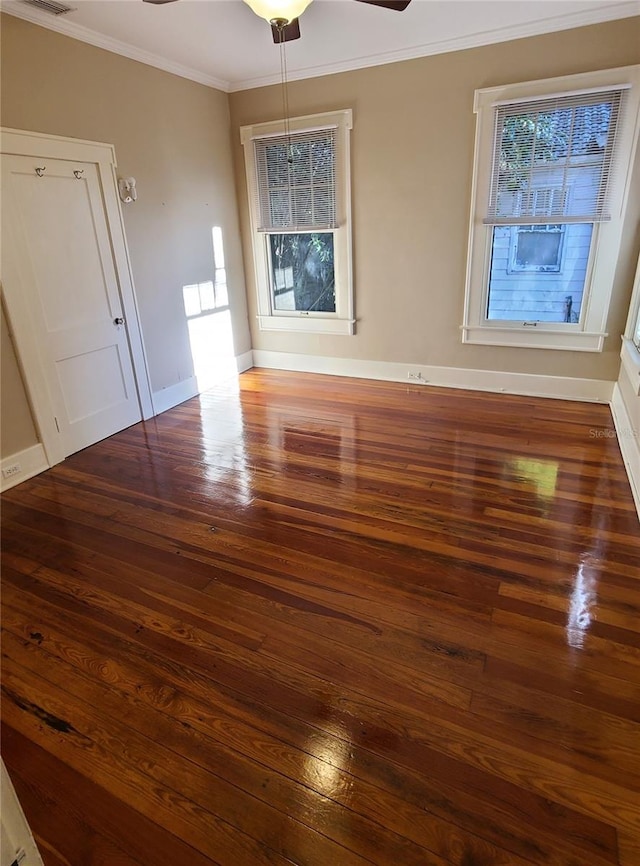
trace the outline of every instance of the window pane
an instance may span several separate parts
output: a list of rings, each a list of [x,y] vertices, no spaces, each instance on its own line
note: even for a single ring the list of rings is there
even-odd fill
[[[269,144],[265,147],[268,184],[270,188],[287,186],[289,177],[289,168],[287,146],[286,142],[278,142]]]
[[[560,233],[538,232],[519,232],[516,250],[516,256],[517,264],[523,268],[534,268],[541,271],[558,271],[560,263],[560,245],[561,237]]]
[[[636,346],[640,349],[640,309],[639,309],[635,328],[633,340]]]
[[[334,129],[309,132],[293,133],[285,139],[255,140],[255,147],[261,230],[294,230],[298,228],[321,229],[335,225],[335,159],[336,137]]]
[[[292,220],[294,225],[299,226],[312,225],[313,216],[312,197],[312,192],[311,188],[305,189],[301,188],[297,188],[296,195],[292,200]]]
[[[518,104],[499,108],[496,165],[492,187],[490,212],[505,219],[521,216],[570,216],[594,217],[602,210],[615,107],[619,102],[619,94],[609,93],[599,98],[595,96],[580,105],[580,97],[565,97],[563,107],[552,106],[547,99],[530,105]]]
[[[510,248],[510,271],[516,271],[524,270],[548,273],[560,271],[563,246],[564,227],[560,225],[538,225],[534,226],[523,226],[511,231]]]
[[[496,226],[493,230],[487,318],[493,320],[575,323],[579,321],[593,229],[593,224],[560,225]]]
[[[333,233],[301,233],[299,234],[269,234],[269,241],[271,264],[271,286],[274,310],[282,311],[336,312],[334,262]]]
[[[311,149],[311,141],[302,141],[300,142],[294,142],[291,147],[291,184],[295,186],[309,184],[311,180],[311,161],[310,157]]]
[[[290,197],[288,189],[284,190],[277,189],[269,192],[270,214],[270,219],[273,225],[286,226],[291,223],[291,218]]]

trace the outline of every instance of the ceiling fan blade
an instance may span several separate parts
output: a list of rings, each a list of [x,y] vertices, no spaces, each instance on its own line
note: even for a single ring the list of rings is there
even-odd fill
[[[281,29],[272,24],[271,27],[274,44],[279,44],[300,38],[300,30],[298,18],[294,18],[289,24],[283,26]]]
[[[404,11],[412,0],[356,0],[356,2],[360,2],[400,12]]]
[[[175,2],[175,0],[143,0],[143,2],[151,3],[152,4],[157,5],[161,5],[166,3]]]

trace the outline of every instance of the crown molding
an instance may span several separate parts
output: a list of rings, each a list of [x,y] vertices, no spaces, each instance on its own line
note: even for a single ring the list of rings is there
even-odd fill
[[[549,18],[527,24],[496,29],[463,37],[417,45],[407,49],[365,56],[342,62],[298,69],[288,69],[288,80],[292,81],[351,71],[439,54],[457,51],[569,29],[640,15],[640,1],[629,0],[604,7]],[[231,82],[169,60],[72,22],[61,16],[52,16],[37,9],[15,1],[2,4],[2,11],[45,28],[170,73],[225,92],[235,92],[278,84],[282,81],[279,73]]]
[[[107,36],[68,20],[61,16],[54,16],[15,1],[1,6],[1,11],[58,33],[145,64],[186,79],[226,92],[230,89],[229,82],[175,62],[122,41]]]
[[[605,7],[557,16],[526,24],[496,29],[466,36],[419,45],[406,49],[356,58],[343,62],[299,69],[289,68],[287,77],[289,81],[300,80],[351,71],[439,54],[457,51],[575,28],[640,15],[640,2],[634,0]],[[229,83],[229,92],[235,92],[273,85],[282,82],[279,74],[253,78]]]

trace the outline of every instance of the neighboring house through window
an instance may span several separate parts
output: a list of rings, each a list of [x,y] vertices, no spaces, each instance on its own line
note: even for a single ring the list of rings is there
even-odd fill
[[[638,135],[637,124],[640,84],[640,66],[476,91],[475,107],[478,123],[463,338],[465,342],[595,351],[602,350],[611,289],[621,237],[632,162]]]
[[[350,109],[336,112],[290,119],[286,125],[281,121],[242,127],[241,134],[244,150],[250,203],[259,323],[263,330],[297,330],[320,333],[352,334],[354,330],[351,255],[349,140],[352,118]]]

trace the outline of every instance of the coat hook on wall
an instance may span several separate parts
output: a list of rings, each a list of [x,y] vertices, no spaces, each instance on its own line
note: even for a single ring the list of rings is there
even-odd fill
[[[118,183],[119,194],[123,203],[130,203],[136,201],[137,197],[136,182],[135,178],[131,177],[126,178],[119,178]]]
[[[35,171],[38,177],[42,177],[43,176],[46,169],[46,167],[37,167],[36,166]]]
[[[73,173],[76,179],[81,179],[84,172],[84,170],[74,170]]]

